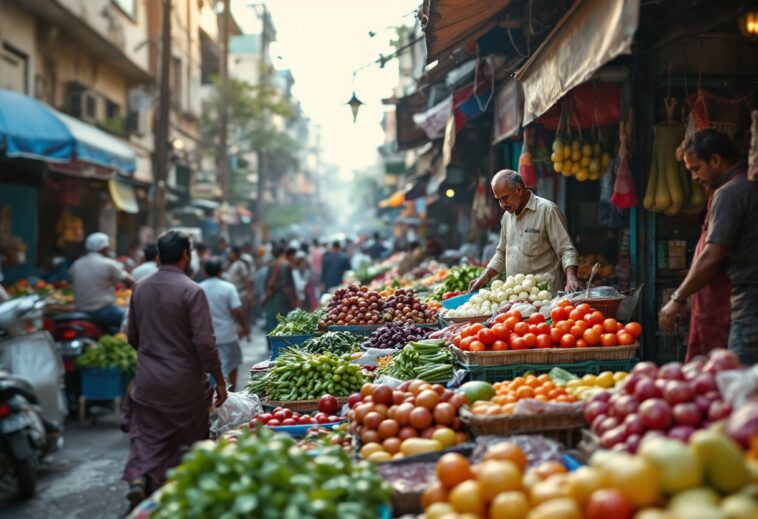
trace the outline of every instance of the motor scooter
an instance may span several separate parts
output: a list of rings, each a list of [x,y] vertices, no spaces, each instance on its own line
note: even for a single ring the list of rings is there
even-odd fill
[[[36,484],[36,469],[45,456],[62,446],[66,408],[62,389],[63,367],[52,338],[47,331],[41,330],[43,303],[36,294],[11,300],[0,305],[0,482],[13,481],[18,497],[29,498],[34,495]]]
[[[54,315],[53,320],[53,327],[52,334],[63,364],[65,372],[65,386],[69,409],[74,410],[78,407],[79,398],[81,390],[81,377],[76,362],[79,356],[88,348],[95,345],[104,332],[90,320],[88,314],[81,312],[70,312]]]

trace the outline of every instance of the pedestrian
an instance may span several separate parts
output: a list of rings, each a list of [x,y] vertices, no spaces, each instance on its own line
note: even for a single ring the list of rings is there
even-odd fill
[[[243,306],[243,314],[248,316],[253,304],[253,296],[252,277],[249,265],[242,259],[241,247],[237,246],[232,246],[229,250],[227,257],[229,266],[227,270],[227,280],[233,284],[237,290]]]
[[[221,371],[232,391],[236,385],[238,367],[242,361],[242,352],[238,341],[238,337],[250,338],[250,329],[248,325],[247,316],[243,314],[241,301],[234,285],[222,279],[223,263],[220,257],[213,257],[206,261],[204,266],[207,279],[199,284],[205,293],[209,304],[217,348],[221,362]]]
[[[323,257],[322,262],[322,271],[321,278],[325,291],[329,291],[330,289],[342,284],[344,273],[351,269],[350,261],[348,255],[342,252],[340,241],[334,241],[330,252],[326,253]]]
[[[494,196],[505,213],[502,218],[499,243],[483,274],[478,278],[470,282],[469,291],[476,290],[485,286],[496,276],[503,273],[507,275],[548,273],[553,275],[552,289],[557,290],[565,288],[566,292],[574,292],[581,287],[577,278],[578,260],[578,253],[567,231],[565,219],[556,204],[531,192],[526,186],[521,176],[513,170],[502,170],[494,175],[491,185]]]
[[[152,274],[158,270],[157,260],[158,251],[156,243],[148,243],[143,250],[144,262],[136,267],[132,272],[131,275],[135,282],[139,281]]]
[[[758,184],[747,179],[745,163],[738,160],[733,146],[727,134],[708,128],[696,132],[685,145],[684,162],[694,179],[713,192],[709,205],[705,243],[699,255],[694,259],[686,277],[659,312],[659,328],[670,331],[674,329],[674,321],[684,307],[688,298],[706,286],[725,268],[731,282],[730,314],[728,348],[736,354],[745,366],[758,363],[758,253]],[[711,309],[718,301],[708,301],[706,306]]]
[[[373,260],[377,260],[384,259],[388,251],[387,247],[383,244],[380,233],[375,232],[371,241],[367,245],[367,252]]]
[[[269,267],[265,283],[264,293],[262,299],[266,317],[265,329],[267,333],[274,329],[278,325],[277,315],[285,316],[292,310],[297,308],[298,304],[291,262],[287,259],[286,250],[277,244],[273,250],[276,258]]]
[[[206,278],[205,274],[204,265],[207,260],[210,256],[210,252],[207,245],[201,242],[194,244],[192,255],[192,262],[191,264],[192,268],[191,279],[196,282],[201,282]]]
[[[128,498],[133,507],[165,482],[167,470],[178,465],[193,443],[207,438],[209,433],[209,413],[212,402],[212,392],[207,375],[212,374],[216,381],[216,406],[221,406],[228,396],[215,341],[210,311],[204,291],[188,277],[191,258],[191,241],[188,233],[169,231],[160,236],[157,243],[160,263],[159,271],[136,285],[129,306],[128,341],[138,351],[137,366],[132,388],[127,398],[126,419],[130,443],[129,457],[124,470],[124,479],[130,484]]]
[[[110,238],[105,233],[97,232],[88,236],[85,242],[86,254],[75,261],[69,271],[73,285],[76,310],[87,314],[89,319],[108,333],[118,333],[125,312],[115,304],[115,285],[122,282],[128,289],[134,285],[134,279],[126,273],[119,263],[109,258],[110,248]]]
[[[290,247],[287,252],[286,256],[291,263],[295,290],[298,302],[298,307],[304,307],[306,296],[306,287],[309,273],[308,273],[305,253]]]

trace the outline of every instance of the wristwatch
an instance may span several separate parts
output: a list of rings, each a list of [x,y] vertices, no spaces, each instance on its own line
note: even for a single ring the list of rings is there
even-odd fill
[[[686,304],[686,299],[681,298],[679,293],[678,291],[674,291],[670,297],[671,300],[678,303],[683,305]]]

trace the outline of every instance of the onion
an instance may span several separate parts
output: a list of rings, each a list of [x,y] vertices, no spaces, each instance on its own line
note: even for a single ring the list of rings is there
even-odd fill
[[[694,427],[698,426],[702,419],[702,414],[695,402],[683,402],[675,405],[672,410],[675,422],[681,426],[687,426]]]
[[[630,453],[635,454],[638,450],[643,437],[637,434],[631,434],[633,435],[628,435],[625,444],[627,449]]]
[[[728,350],[719,348],[719,349],[714,350],[709,354],[709,358],[704,367],[704,371],[708,372],[715,375],[717,373],[721,371],[731,370],[740,368],[740,364],[736,355],[732,352]]]
[[[622,395],[613,405],[610,411],[610,415],[620,420],[624,419],[629,415],[635,413],[638,407],[638,403],[634,396],[630,395]]]
[[[639,403],[652,398],[658,398],[662,396],[661,390],[656,386],[655,381],[645,376],[643,376],[637,383],[633,394]]]
[[[693,401],[695,393],[690,384],[687,382],[680,380],[670,380],[666,385],[664,392],[664,398],[672,406],[680,403]]]
[[[669,380],[684,380],[684,374],[682,370],[682,364],[678,362],[670,362],[660,367],[658,375],[661,378]]]
[[[643,424],[647,429],[662,430],[668,429],[671,425],[672,420],[670,407],[665,400],[656,398],[643,402],[639,407],[639,413]]]
[[[600,444],[602,448],[609,449],[613,447],[618,444],[622,444],[626,441],[627,437],[624,426],[617,426],[603,433],[600,440]]]
[[[625,430],[628,436],[637,435],[642,435],[645,431],[645,427],[640,418],[638,414],[629,414],[624,421]]]
[[[588,423],[592,423],[598,416],[602,415],[607,414],[609,410],[609,406],[607,402],[601,401],[593,401],[588,404],[585,409],[585,418]]]
[[[712,391],[718,391],[717,383],[715,377],[710,373],[704,372],[699,374],[694,378],[692,383],[696,393],[699,395],[703,395],[708,393]]]
[[[647,376],[654,379],[658,376],[658,368],[654,363],[649,361],[644,361],[646,362],[641,362],[635,365],[631,372],[632,374],[639,373]]]
[[[730,415],[732,410],[731,406],[728,402],[721,400],[717,400],[712,402],[709,408],[708,413],[708,419],[711,421],[717,421],[726,418]]]
[[[596,432],[597,434],[602,435],[606,432],[617,427],[620,422],[616,418],[608,417],[598,424]]]
[[[749,402],[740,407],[731,415],[726,424],[726,431],[728,435],[745,449],[751,448],[751,440],[758,435],[758,402]]]
[[[672,428],[669,432],[668,437],[674,439],[678,440],[686,444],[689,440],[690,436],[695,432],[695,428],[687,425],[679,425]]]

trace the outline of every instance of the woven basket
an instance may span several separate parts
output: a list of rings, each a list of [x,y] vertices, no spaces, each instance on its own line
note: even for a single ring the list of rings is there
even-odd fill
[[[573,306],[577,306],[584,303],[589,304],[594,309],[601,312],[607,318],[615,318],[620,304],[624,299],[624,297],[616,297],[614,298],[597,298],[579,299],[572,301]]]
[[[447,322],[456,324],[463,323],[482,323],[490,319],[491,315],[482,315],[484,316],[462,317],[446,317],[444,318]]]
[[[454,346],[450,346],[452,352],[463,366],[493,366],[523,364],[562,364],[598,360],[628,360],[636,357],[640,346],[639,341],[632,345],[626,346],[575,348],[555,348],[520,350],[474,352],[464,351]]]
[[[553,431],[558,432],[580,429],[585,426],[585,420],[583,410],[561,413],[550,413],[531,415],[524,414],[485,416],[472,414],[468,409],[460,409],[460,419],[474,436],[492,435],[501,436],[506,436],[514,434],[544,433]]]
[[[286,401],[271,400],[262,398],[261,403],[265,408],[283,407],[295,411],[303,413],[309,413],[318,410],[319,404],[319,400],[308,400]],[[346,404],[348,400],[348,397],[339,397],[337,400],[340,408]]]

